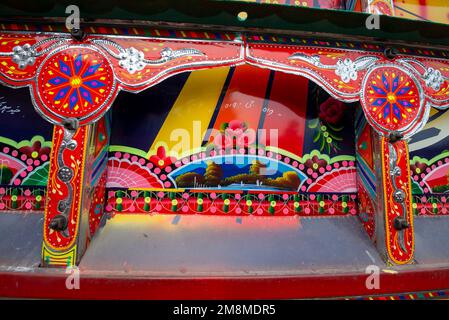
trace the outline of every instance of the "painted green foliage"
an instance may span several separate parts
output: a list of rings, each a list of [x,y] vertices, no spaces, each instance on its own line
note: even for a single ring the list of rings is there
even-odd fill
[[[308,128],[316,130],[313,138],[313,142],[317,144],[320,152],[325,152],[329,154],[332,150],[336,151],[340,149],[338,143],[338,142],[343,140],[338,133],[342,131],[343,127],[334,126],[328,123],[324,123],[318,118],[313,120],[309,123]]]
[[[13,174],[12,170],[5,165],[0,165],[0,184],[9,184],[13,176]]]
[[[47,183],[48,176],[49,170],[49,161],[42,166],[38,168],[23,180],[22,185],[37,186],[45,186]]]

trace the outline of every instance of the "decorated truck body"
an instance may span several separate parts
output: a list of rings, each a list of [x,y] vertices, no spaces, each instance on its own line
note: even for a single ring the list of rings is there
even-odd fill
[[[0,297],[49,298],[184,298],[323,298],[402,299],[445,298],[449,293],[449,198],[449,124],[449,7],[445,1],[386,0],[310,1],[178,1],[109,3],[81,1],[66,12],[66,1],[45,1],[33,4],[21,0],[0,5]],[[67,274],[80,276],[83,290],[68,290]]]

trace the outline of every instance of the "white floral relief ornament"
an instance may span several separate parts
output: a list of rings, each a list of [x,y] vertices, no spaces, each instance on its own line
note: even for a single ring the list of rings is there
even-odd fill
[[[423,76],[424,81],[425,79],[426,86],[431,88],[436,91],[439,91],[441,87],[445,80],[442,74],[439,70],[429,67]]]
[[[17,64],[19,69],[25,69],[28,65],[31,66],[35,63],[35,58],[37,54],[36,50],[29,44],[25,44],[22,46],[15,46],[13,49],[12,61]]]
[[[162,59],[166,60],[170,60],[174,55],[174,53],[172,49],[170,48],[163,48],[163,49],[160,54],[162,58]]]
[[[119,66],[127,70],[130,74],[134,74],[136,71],[140,71],[144,69],[145,65],[146,65],[144,61],[144,54],[143,52],[138,50],[133,47],[129,47],[131,48],[127,48],[122,52],[120,53],[119,58]]]
[[[351,59],[347,58],[343,60],[339,59],[336,65],[336,67],[335,74],[339,76],[344,83],[348,83],[352,80],[356,80],[357,78],[357,69],[356,65]]]

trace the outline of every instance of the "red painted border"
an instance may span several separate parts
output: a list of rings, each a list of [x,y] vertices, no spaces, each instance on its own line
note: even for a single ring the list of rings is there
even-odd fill
[[[314,275],[279,277],[261,277],[199,278],[135,278],[115,277],[106,275],[102,277],[94,276],[81,277],[80,284],[80,290],[66,290],[65,285],[65,274],[48,274],[52,271],[39,273],[0,273],[0,297],[33,298],[103,299],[253,299],[324,298],[367,295],[371,296],[385,294],[404,293],[444,289],[449,287],[449,269],[428,269],[430,270],[400,272],[396,274],[381,273],[380,290],[369,290],[365,288],[366,274]]]

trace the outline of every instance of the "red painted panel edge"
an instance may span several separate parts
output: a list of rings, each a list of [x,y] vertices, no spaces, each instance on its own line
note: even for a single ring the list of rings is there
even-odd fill
[[[320,298],[401,293],[435,290],[449,288],[449,269],[400,272],[396,274],[381,274],[380,290],[368,290],[365,286],[366,274],[315,275],[278,277],[247,277],[211,278],[140,278],[81,276],[80,290],[68,290],[65,286],[66,279],[64,274],[55,275],[22,273],[0,273],[0,297],[31,298],[97,299],[249,299],[277,299]]]

